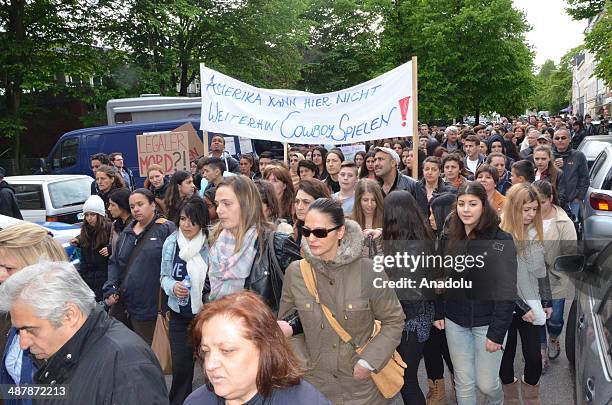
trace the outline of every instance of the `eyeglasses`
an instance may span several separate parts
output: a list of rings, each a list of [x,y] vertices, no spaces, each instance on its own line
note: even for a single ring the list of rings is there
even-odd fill
[[[566,140],[569,138],[565,137],[555,137],[554,140],[559,141]]]
[[[312,230],[308,228],[304,227],[302,229],[302,233],[305,238],[308,238],[311,234],[320,239],[322,238],[326,238],[330,232],[334,231],[340,228],[343,225],[339,225],[335,227],[330,229],[321,228],[317,228]]]

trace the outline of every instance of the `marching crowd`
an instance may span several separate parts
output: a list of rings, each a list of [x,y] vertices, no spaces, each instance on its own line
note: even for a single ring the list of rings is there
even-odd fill
[[[531,115],[526,122],[506,120],[486,126],[419,127],[418,155],[414,155],[410,140],[395,138],[369,143],[349,161],[338,148],[295,146],[288,151],[289,162],[277,161],[270,152],[233,158],[225,150],[224,137],[213,137],[208,155],[191,162],[191,169],[165,176],[162,166],[149,165],[144,187],[137,189],[131,172],[124,167],[122,153],[92,155],[90,164],[95,176],[91,196],[83,206],[84,220],[79,237],[70,242],[80,251],[80,267],[74,270],[60,245],[42,228],[33,224],[15,225],[0,231],[0,304],[3,350],[0,385],[49,384],[69,387],[69,398],[45,398],[50,403],[141,404],[385,404],[395,393],[407,404],[476,404],[478,389],[491,404],[539,404],[540,378],[559,356],[564,306],[573,293],[569,277],[554,270],[555,257],[576,250],[575,215],[590,183],[585,156],[574,148],[589,133],[581,122],[556,117],[549,122]],[[452,265],[422,266],[407,272],[396,261],[381,272],[372,270],[377,256],[394,257],[407,253],[412,255],[483,258],[481,269],[460,270]],[[159,328],[158,314],[169,314],[168,340],[170,345],[172,382],[169,391],[152,345]],[[376,288],[376,278],[389,283],[407,278],[420,281],[410,288]],[[460,278],[471,283],[471,288],[440,288],[428,283]],[[422,393],[416,373],[422,358],[426,367],[428,392]],[[203,368],[206,384],[193,390],[195,363]],[[524,370],[514,371],[518,336],[521,340]],[[397,371],[398,365],[405,366],[399,382],[379,377]],[[4,398],[6,404],[30,404],[31,398]],[[452,390],[446,393],[445,363]],[[411,171],[416,159],[419,172]]]

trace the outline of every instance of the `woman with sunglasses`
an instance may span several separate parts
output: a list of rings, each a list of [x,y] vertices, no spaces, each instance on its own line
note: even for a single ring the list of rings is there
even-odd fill
[[[404,313],[395,293],[391,288],[374,288],[375,279],[382,283],[388,279],[384,272],[373,272],[373,261],[362,257],[362,235],[360,227],[354,221],[345,219],[341,204],[331,199],[319,199],[310,205],[304,221],[302,246],[305,263],[295,262],[288,267],[285,277],[279,314],[282,319],[298,312],[302,327],[293,324],[289,331],[281,325],[287,335],[300,333],[303,328],[307,366],[306,379],[334,403],[366,404],[373,405],[387,403],[370,377],[372,373],[382,369],[394,352],[400,340],[404,326]],[[358,356],[351,344],[342,341],[323,313],[319,305],[328,307],[356,345],[363,347],[372,335],[375,319],[381,322],[381,332],[372,339]],[[308,275],[312,273],[320,301],[316,300],[305,287],[301,266]]]

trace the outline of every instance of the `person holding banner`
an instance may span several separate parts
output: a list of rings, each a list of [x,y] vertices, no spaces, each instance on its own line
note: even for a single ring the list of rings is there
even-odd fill
[[[382,147],[375,147],[375,172],[382,189],[385,196],[395,190],[406,190],[410,192],[416,200],[423,214],[428,218],[428,207],[427,198],[422,186],[417,182],[408,176],[401,174],[398,168],[400,160],[399,156],[393,149]]]

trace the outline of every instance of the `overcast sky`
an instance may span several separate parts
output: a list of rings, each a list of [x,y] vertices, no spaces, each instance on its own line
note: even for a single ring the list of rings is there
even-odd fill
[[[527,33],[527,39],[532,48],[535,52],[535,64],[539,66],[548,59],[552,59],[555,63],[559,62],[561,57],[570,49],[583,43],[583,31],[586,27],[586,20],[580,21],[575,21],[564,11],[567,4],[565,0],[513,0],[515,7],[524,11],[528,22],[532,28],[531,32]]]

